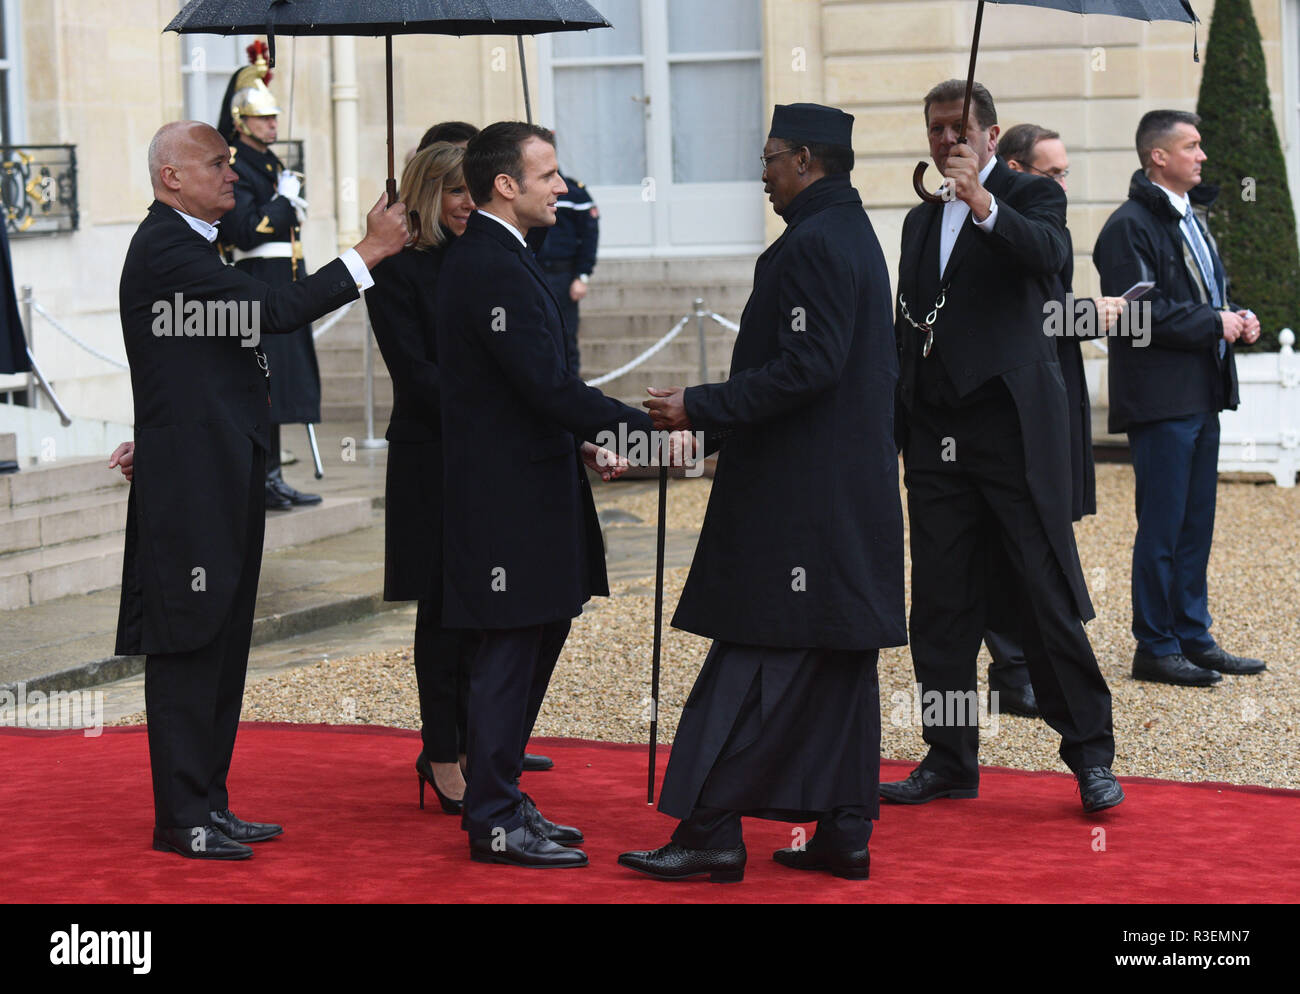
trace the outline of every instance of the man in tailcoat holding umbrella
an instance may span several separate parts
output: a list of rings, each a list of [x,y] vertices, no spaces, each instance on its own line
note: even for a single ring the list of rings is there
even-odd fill
[[[889,279],[881,248],[848,175],[853,163],[851,115],[812,103],[777,106],[763,156],[765,188],[788,229],[759,259],[726,382],[650,392],[655,428],[703,430],[708,447],[721,448],[712,493],[690,574],[673,620],[674,626],[715,640],[682,715],[661,795],[660,810],[681,820],[669,844],[657,850],[623,853],[619,863],[662,880],[708,873],[714,881],[740,880],[746,863],[740,815],[819,823],[808,845],[778,851],[773,858],[787,866],[861,879],[868,875],[871,821],[878,814],[879,743],[878,648],[905,644],[901,511],[893,430],[893,398],[898,368],[892,329]]]
[[[261,494],[270,443],[266,358],[258,347],[263,336],[295,329],[357,298],[361,289],[373,285],[368,269],[401,249],[409,236],[403,203],[371,209],[364,240],[310,277],[275,288],[225,264],[214,245],[219,219],[235,204],[228,146],[216,129],[196,122],[175,122],[160,129],[149,147],[149,168],[155,198],[128,248],[120,285],[120,312],[134,400],[135,440],[118,447],[111,460],[131,480],[116,653],[145,656],[145,695],[155,811],[154,849],[202,859],[245,859],[253,853],[247,845],[281,834],[279,825],[246,822],[231,813],[226,783],[239,720],[262,552],[265,513]]]

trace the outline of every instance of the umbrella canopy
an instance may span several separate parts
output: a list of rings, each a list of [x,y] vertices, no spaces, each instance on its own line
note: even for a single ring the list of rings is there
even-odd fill
[[[1188,0],[986,0],[992,3],[1002,3],[1051,9],[1080,14],[1099,14],[1146,21],[1167,20],[1194,24],[1199,22]],[[985,0],[978,0],[978,4],[959,137],[959,142],[964,142],[974,78]],[[923,161],[916,166],[913,177],[914,191],[926,202],[941,202],[941,197],[925,189],[923,177],[928,165]]]
[[[382,36],[400,34],[445,34],[454,35],[499,34],[519,35],[610,27],[609,22],[585,0],[351,0],[191,0],[164,29],[180,33],[326,35]]]
[[[396,201],[392,59],[392,37],[396,34],[443,34],[454,35],[513,34],[519,38],[518,46],[528,120],[532,119],[522,35],[609,27],[613,26],[585,0],[355,0],[190,0],[163,31],[225,35],[267,33],[270,68],[275,66],[275,33],[297,36],[383,36],[386,40],[388,178],[386,184],[389,205]]]

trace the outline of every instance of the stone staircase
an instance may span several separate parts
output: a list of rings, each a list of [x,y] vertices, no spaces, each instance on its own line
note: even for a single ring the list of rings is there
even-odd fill
[[[588,297],[581,306],[580,346],[583,378],[593,379],[634,359],[668,332],[685,315],[694,312],[694,299],[704,298],[706,308],[736,323],[751,290],[754,258],[748,256],[684,259],[604,260],[598,265]],[[316,341],[323,390],[322,417],[327,421],[360,421],[364,419],[363,319],[359,304],[346,317]],[[640,404],[646,385],[675,386],[700,382],[699,338],[694,316],[675,340],[645,363],[601,389],[627,403]],[[724,378],[736,335],[708,318],[704,325],[708,370],[712,381]],[[375,431],[382,436],[391,410],[391,381],[376,346],[375,355]]]
[[[0,476],[0,610],[22,609],[69,595],[83,594],[120,584],[124,535],[129,488],[117,470],[108,470],[106,457],[60,460]],[[357,497],[327,497],[321,505],[268,515],[265,548],[270,550],[303,544],[368,526],[371,522],[371,500]],[[14,435],[0,436],[0,462],[14,449]]]

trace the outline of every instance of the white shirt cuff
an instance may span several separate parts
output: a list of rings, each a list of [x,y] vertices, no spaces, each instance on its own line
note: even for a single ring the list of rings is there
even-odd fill
[[[360,256],[354,248],[349,248],[340,254],[340,258],[346,265],[359,291],[364,291],[374,286],[375,282]]]
[[[990,198],[991,206],[989,215],[985,219],[978,221],[973,221],[976,226],[986,233],[992,232],[997,217],[998,209],[998,205],[995,197],[990,193]]]

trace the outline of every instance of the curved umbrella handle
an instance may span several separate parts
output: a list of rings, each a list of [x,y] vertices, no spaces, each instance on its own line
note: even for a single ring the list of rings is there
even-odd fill
[[[915,169],[913,175],[913,183],[914,189],[918,196],[924,201],[928,203],[940,203],[944,201],[942,197],[928,191],[923,184],[923,177],[929,164],[924,161],[919,161]]]

